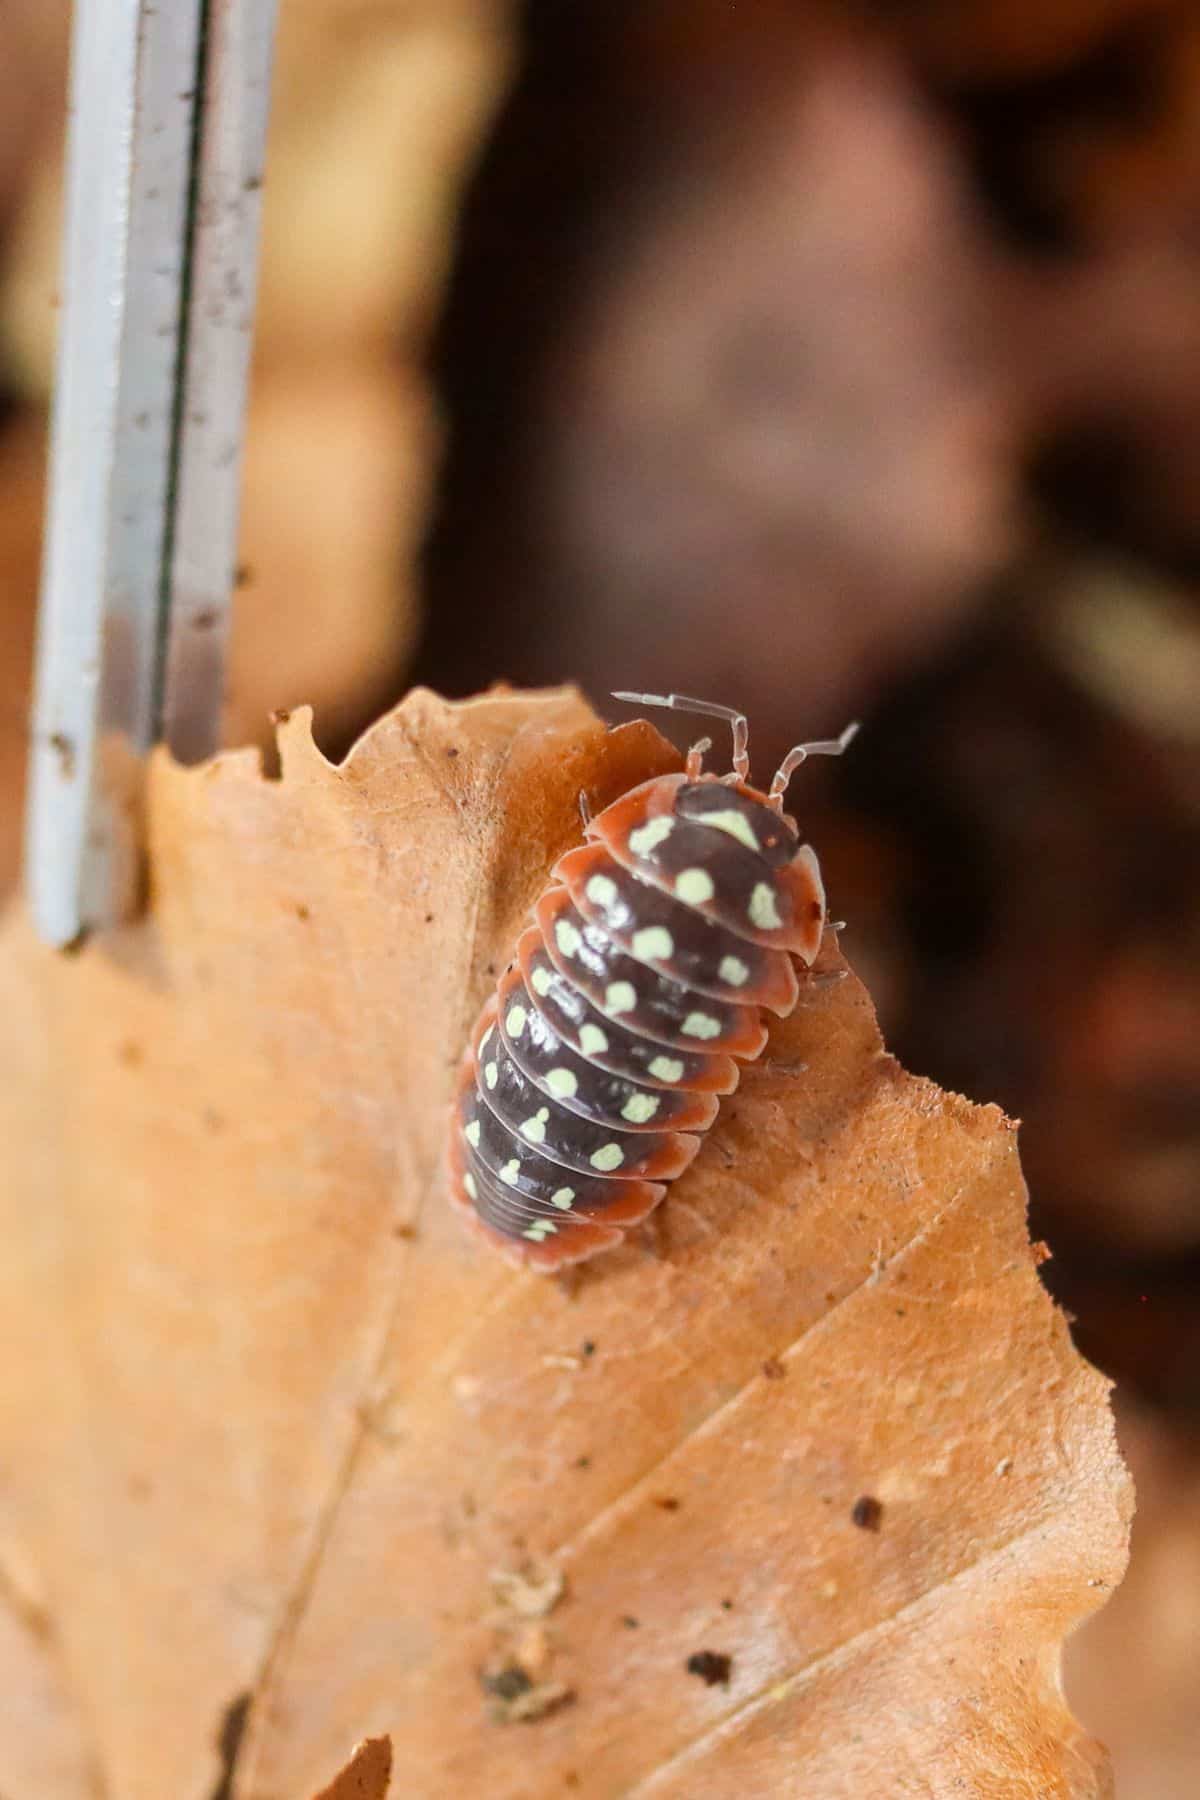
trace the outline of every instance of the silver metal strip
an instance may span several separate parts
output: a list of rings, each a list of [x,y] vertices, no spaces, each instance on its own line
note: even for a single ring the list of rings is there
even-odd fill
[[[77,0],[73,31],[62,310],[51,436],[50,481],[34,700],[26,842],[26,886],[34,924],[45,939],[61,946],[118,916],[132,851],[128,811],[109,773],[148,749],[165,725],[173,749],[190,761],[218,745],[239,501],[241,448],[255,289],[261,188],[276,0]]]
[[[64,944],[108,917],[120,820],[104,789],[97,751],[102,734],[115,734],[141,752],[155,734],[157,659],[170,449],[174,427],[201,0],[79,0],[74,24],[61,317],[51,435],[50,480],[33,715],[26,862],[28,897],[37,928],[51,943]]]
[[[178,449],[176,501],[171,548],[170,595],[163,701],[163,735],[174,754],[185,763],[199,761],[219,748],[232,593],[235,583],[241,486],[241,457],[255,305],[263,168],[266,145],[276,0],[210,0],[187,340]]]

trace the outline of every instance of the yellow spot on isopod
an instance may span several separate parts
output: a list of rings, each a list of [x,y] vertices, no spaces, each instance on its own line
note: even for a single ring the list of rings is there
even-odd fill
[[[744,814],[735,809],[728,809],[703,815],[701,822],[705,825],[725,832],[752,850],[758,851],[761,847],[751,824]]]
[[[531,975],[531,984],[536,994],[540,997],[544,997],[549,991],[553,983],[553,977],[546,968],[539,964],[534,966]]]
[[[584,1053],[588,1055],[604,1054],[608,1051],[609,1041],[602,1029],[589,1022],[582,1026],[580,1032],[580,1045]]]
[[[484,1067],[484,1076],[487,1087],[491,1090],[495,1088],[498,1080],[498,1065],[494,1062],[489,1062]]]
[[[629,849],[636,856],[642,858],[649,856],[672,832],[675,823],[671,816],[653,818],[631,833],[628,840]]]
[[[605,1011],[614,1016],[629,1012],[635,1009],[637,1002],[636,991],[630,982],[614,982],[607,987],[605,999]]]
[[[723,958],[719,966],[719,978],[727,984],[735,987],[744,985],[749,979],[750,970],[746,964],[735,956],[730,955]]]
[[[719,1020],[707,1014],[697,1011],[689,1014],[681,1027],[682,1035],[702,1039],[710,1039],[719,1036],[722,1028]]]
[[[580,934],[574,925],[564,919],[559,919],[555,925],[555,936],[557,944],[562,954],[568,957],[573,957],[578,952],[581,942]]]
[[[541,1108],[535,1116],[522,1122],[519,1128],[522,1135],[529,1141],[536,1144],[540,1144],[544,1142],[546,1134],[545,1127],[550,1115],[548,1108]]]
[[[752,924],[761,930],[775,929],[781,927],[783,922],[778,913],[775,892],[768,883],[757,883],[753,889],[748,908],[748,914]]]
[[[527,1018],[526,1010],[518,1004],[511,1007],[506,1015],[505,1026],[506,1032],[510,1038],[519,1038],[524,1030]]]
[[[549,1091],[557,1097],[567,1099],[574,1097],[578,1088],[577,1078],[571,1070],[561,1067],[556,1067],[549,1070],[545,1077],[545,1084]]]
[[[683,870],[675,879],[675,891],[679,898],[689,904],[700,905],[712,899],[715,890],[713,880],[706,870],[696,867]]]
[[[604,1172],[613,1170],[620,1166],[624,1159],[623,1151],[618,1144],[611,1142],[602,1146],[592,1154],[589,1160],[592,1166],[598,1170]]]
[[[599,907],[609,908],[618,896],[618,890],[615,882],[604,874],[597,873],[588,880],[585,890],[587,898]]]
[[[520,1169],[519,1159],[513,1158],[500,1169],[500,1179],[507,1185],[516,1187]]]
[[[576,1193],[571,1187],[563,1187],[553,1193],[550,1198],[551,1204],[563,1211],[569,1210]]]
[[[472,1119],[465,1127],[464,1135],[467,1141],[473,1148],[477,1148],[480,1142],[481,1130],[479,1119]]]
[[[656,1078],[668,1082],[676,1082],[681,1078],[684,1072],[684,1063],[680,1060],[664,1056],[657,1056],[649,1063],[649,1073]]]
[[[632,953],[640,961],[669,960],[674,953],[674,944],[671,934],[666,928],[659,926],[651,926],[635,932],[632,941]]]
[[[551,1220],[538,1219],[521,1234],[527,1239],[537,1242],[542,1241],[546,1236],[555,1234],[557,1227]]]
[[[636,1093],[627,1099],[621,1110],[621,1116],[632,1123],[641,1124],[651,1119],[658,1110],[660,1102],[657,1096],[640,1093]]]

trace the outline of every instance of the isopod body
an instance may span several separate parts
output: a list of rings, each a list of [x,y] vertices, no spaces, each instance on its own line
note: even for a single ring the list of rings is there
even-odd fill
[[[734,725],[734,774],[721,777],[701,770],[706,741],[692,748],[685,772],[656,777],[634,788],[585,824],[585,843],[560,858],[503,975],[470,1036],[457,1079],[448,1158],[450,1196],[476,1230],[515,1261],[549,1272],[615,1245],[658,1204],[670,1182],[691,1164],[724,1096],[737,1088],[741,1062],[759,1057],[767,1039],[763,1010],[786,1017],[800,992],[793,957],[811,966],[825,930],[825,897],[817,859],[781,806],[789,775],[806,754],[839,752],[851,737],[796,747],[765,794],[749,786],[745,720],[728,709],[675,697],[635,696],[645,702],[716,714]]]

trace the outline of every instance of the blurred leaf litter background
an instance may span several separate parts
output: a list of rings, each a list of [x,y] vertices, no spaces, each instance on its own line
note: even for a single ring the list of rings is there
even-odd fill
[[[266,743],[270,709],[314,701],[319,739],[334,753],[414,679],[460,695],[494,682],[578,681],[598,704],[612,687],[697,691],[747,708],[760,772],[794,740],[863,717],[864,733],[843,767],[806,770],[795,804],[822,855],[849,955],[874,992],[890,1044],[909,1066],[1018,1115],[1048,1283],[1074,1315],[1080,1346],[1118,1380],[1118,1417],[1141,1497],[1129,1580],[1073,1647],[1068,1686],[1087,1723],[1112,1745],[1124,1800],[1181,1800],[1200,1783],[1200,17],[1181,0],[915,0],[858,6],[754,0],[283,0],[227,741]],[[9,0],[0,28],[0,874],[15,882],[52,349],[67,26],[66,0]]]

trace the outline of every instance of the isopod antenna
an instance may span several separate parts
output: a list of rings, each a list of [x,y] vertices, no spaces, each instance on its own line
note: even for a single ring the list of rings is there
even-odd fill
[[[614,690],[611,697],[623,702],[719,719],[731,725],[733,742],[731,759],[734,778],[743,781],[749,779],[748,718],[736,709],[717,703],[672,693],[665,696]],[[709,740],[704,740],[690,752],[688,774],[693,775],[699,772],[699,759],[709,746]]]
[[[744,781],[749,779],[748,722],[746,716],[735,708],[673,693],[665,696],[614,690],[611,697],[625,702],[721,719],[731,724],[733,739],[732,764],[734,780]],[[773,778],[769,791],[769,800],[780,808],[792,775],[803,762],[815,755],[838,756],[843,754],[860,730],[858,721],[849,724],[837,738],[810,741],[796,745],[787,754]],[[709,746],[708,740],[702,740],[700,744],[693,746],[688,758],[688,774],[693,777],[699,773],[701,755]]]
[[[769,791],[769,800],[781,803],[792,775],[797,768],[812,755],[841,756],[857,735],[860,728],[859,721],[848,724],[837,738],[807,742],[794,746],[787,754],[773,778]]]

